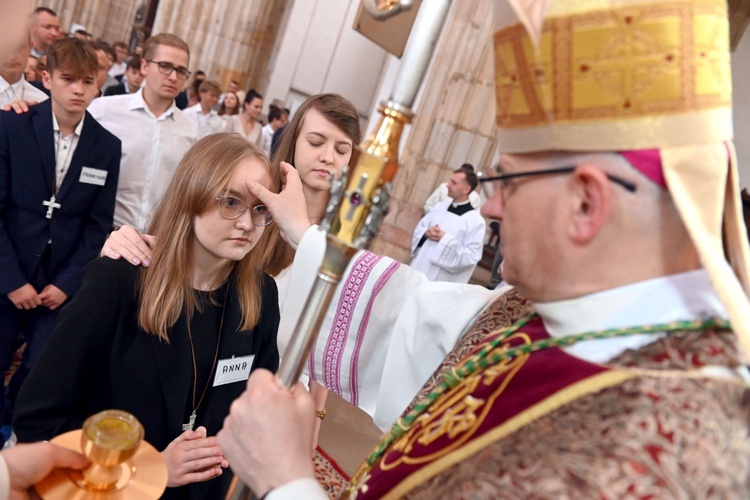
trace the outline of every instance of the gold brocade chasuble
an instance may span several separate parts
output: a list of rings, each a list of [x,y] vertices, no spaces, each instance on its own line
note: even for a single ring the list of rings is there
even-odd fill
[[[428,497],[451,495],[443,489],[431,489],[430,482],[452,482],[456,469],[469,467],[481,455],[487,450],[503,449],[506,438],[531,439],[525,433],[539,421],[586,398],[596,398],[608,390],[629,393],[628,383],[656,383],[655,388],[678,394],[686,393],[685,387],[695,384],[728,400],[720,405],[728,411],[711,428],[720,429],[723,439],[714,439],[721,458],[736,458],[734,467],[749,468],[750,444],[743,426],[737,426],[732,414],[746,389],[735,381],[715,388],[693,369],[713,362],[736,366],[740,364],[732,334],[701,331],[697,333],[677,333],[668,341],[672,347],[658,345],[635,361],[624,359],[614,368],[595,364],[570,356],[555,346],[480,369],[441,395],[379,455],[362,465],[342,498],[399,498],[419,490]],[[424,388],[422,395],[430,391],[448,374],[456,359],[465,359],[467,353],[475,352],[490,343],[498,334],[487,334],[509,324],[529,310],[524,300],[511,290],[488,308]],[[671,430],[665,427],[662,431],[647,430],[660,436],[663,441],[647,442],[635,437],[629,444],[623,436],[623,443],[633,450],[633,460],[625,461],[638,472],[632,482],[650,484],[657,476],[649,465],[652,456],[682,465],[688,454],[680,450],[684,444],[669,442],[685,429]],[[510,335],[495,348],[501,351],[549,338],[538,316]],[[589,458],[611,475],[616,470],[607,461],[606,446],[598,442]],[[644,411],[666,415],[668,421],[678,421],[669,413],[680,408],[647,408],[641,401],[635,405]],[[517,470],[503,470],[503,466],[489,463],[489,474],[499,476],[517,474]],[[659,398],[655,389],[652,394],[667,405],[684,406],[679,398]],[[714,472],[717,483],[726,489],[727,477]],[[673,366],[667,363],[671,350],[681,360]],[[733,447],[746,451],[743,455],[732,456],[726,450]],[[730,478],[743,476],[718,463]],[[576,483],[562,476],[565,492]],[[697,431],[689,433],[699,442],[707,439]],[[737,436],[726,431],[727,425],[738,430]],[[627,486],[621,486],[616,495],[627,494]],[[545,496],[543,486],[535,490],[532,483],[531,490]],[[741,490],[745,485],[734,485],[726,491]],[[637,414],[632,427],[640,428]],[[618,410],[606,401],[603,406]],[[576,437],[560,436],[562,441]],[[665,379],[678,386],[671,388]],[[638,395],[650,401],[646,393]],[[696,391],[691,398],[701,397]],[[524,459],[523,453],[513,458]],[[574,419],[580,417],[574,409]]]
[[[623,381],[634,375],[623,371],[616,371],[571,357],[556,347],[531,354],[521,355],[510,361],[497,364],[475,373],[441,396],[424,412],[404,435],[396,439],[372,466],[363,466],[352,480],[348,494],[350,498],[398,498],[429,477],[475,453],[486,445],[504,437],[537,418],[580,396]],[[506,339],[496,348],[501,350],[526,344],[549,337],[540,319],[536,318]],[[486,325],[497,321],[497,304],[481,317],[468,338],[484,333],[484,339],[471,348],[476,350],[488,344],[498,334],[487,336]]]

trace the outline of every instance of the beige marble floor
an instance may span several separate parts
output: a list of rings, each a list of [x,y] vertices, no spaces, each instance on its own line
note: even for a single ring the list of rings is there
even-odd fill
[[[330,457],[334,459],[344,472],[351,477],[377,443],[381,434],[368,415],[364,412],[330,392],[326,403],[327,415],[322,424],[319,439],[319,445]]]

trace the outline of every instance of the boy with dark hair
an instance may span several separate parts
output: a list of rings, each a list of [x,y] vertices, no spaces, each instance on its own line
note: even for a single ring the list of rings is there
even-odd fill
[[[135,55],[128,59],[125,72],[119,85],[115,85],[107,88],[104,93],[105,96],[130,94],[138,91],[141,87],[144,77],[141,71],[141,57],[136,55]]]
[[[53,327],[61,306],[79,289],[85,265],[97,255],[112,225],[121,151],[120,140],[107,131],[85,111],[97,93],[96,76],[99,66],[96,54],[90,44],[74,37],[56,41],[48,49],[47,69],[43,74],[44,85],[51,91],[51,99],[31,107],[29,113],[0,112],[0,267],[3,271],[0,275],[0,373],[7,372],[19,332],[23,334],[27,342],[22,365],[11,380],[10,401],[37,358]]]
[[[284,110],[281,109],[271,104],[268,115],[268,123],[261,129],[261,140],[260,145],[264,152],[270,157],[271,155],[272,144],[274,133],[285,125],[284,118]]]

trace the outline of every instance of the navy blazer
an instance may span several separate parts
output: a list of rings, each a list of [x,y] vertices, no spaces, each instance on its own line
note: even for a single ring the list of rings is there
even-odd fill
[[[121,154],[121,141],[105,129],[87,112],[77,146],[71,160],[71,164],[56,197],[62,208],[54,209],[52,219],[46,219],[47,207],[42,204],[52,196],[55,179],[56,156],[50,99],[32,107],[28,113],[18,115],[13,112],[0,112],[0,270],[0,295],[4,295],[30,282],[36,277],[46,247],[51,240],[49,268],[51,282],[70,297],[80,288],[86,264],[97,256],[112,226]],[[103,186],[81,182],[83,166],[107,173]],[[36,283],[37,287],[48,284]]]
[[[119,84],[110,86],[105,89],[104,96],[121,95],[128,94],[127,90],[124,83]]]

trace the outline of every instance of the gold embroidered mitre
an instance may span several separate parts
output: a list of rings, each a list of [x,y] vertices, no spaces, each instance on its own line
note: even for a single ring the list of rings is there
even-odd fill
[[[747,296],[750,255],[740,207],[738,176],[732,140],[731,77],[729,47],[729,29],[726,0],[511,0],[525,25],[515,24],[498,31],[494,36],[496,101],[499,149],[504,153],[523,153],[558,150],[577,151],[611,151],[658,150],[666,185],[700,254],[704,267],[708,270],[746,352],[750,353],[750,303]],[[523,11],[523,4],[536,13],[545,9],[546,15],[536,28]],[[527,27],[539,43],[532,42]]]

